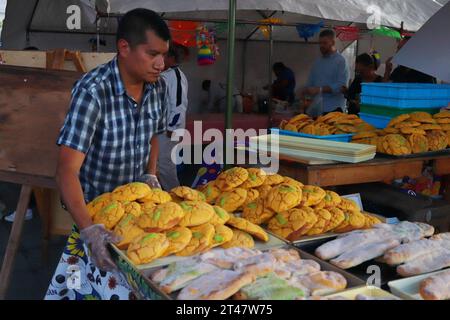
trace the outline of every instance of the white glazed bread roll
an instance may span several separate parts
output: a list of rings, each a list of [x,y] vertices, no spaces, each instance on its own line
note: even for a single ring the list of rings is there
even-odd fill
[[[295,275],[288,280],[290,284],[297,287],[301,289],[309,296],[319,296],[326,295],[334,293],[341,291],[345,289],[347,285],[347,281],[341,274],[331,271],[319,271],[311,274],[300,276]]]
[[[450,232],[446,232],[448,233],[443,233],[435,235],[430,239],[436,240],[439,240],[450,241]]]
[[[428,253],[423,255],[411,261],[397,267],[397,273],[404,277],[408,277],[427,273],[439,270],[450,266],[450,251],[444,248]]]
[[[235,263],[243,259],[252,257],[263,254],[258,250],[246,248],[234,247],[228,249],[216,248],[200,255],[200,260],[204,262],[209,263],[221,268],[228,269],[232,269]]]
[[[425,279],[421,282],[419,291],[421,296],[424,300],[450,300],[450,269],[443,272]]]
[[[399,265],[406,262],[413,260],[419,257],[424,254],[426,254],[441,248],[441,241],[436,241],[425,239],[415,241],[405,244],[399,246],[386,252],[383,258],[386,263],[390,265]]]
[[[257,256],[250,257],[246,259],[242,259],[234,264],[234,270],[239,272],[244,273],[248,272],[258,277],[263,276],[274,271],[277,263],[277,261],[274,256],[269,253],[264,253]]]
[[[274,272],[280,277],[284,279],[287,279],[294,275],[299,275],[297,276],[305,275],[319,271],[321,268],[319,264],[313,260],[297,260],[292,262],[282,263],[278,263],[275,268]]]
[[[197,261],[196,259],[189,259],[189,260],[180,262],[173,264],[168,267],[164,269],[159,270],[153,274],[151,278],[154,282],[158,283],[162,291],[169,294],[180,289],[184,287],[191,281],[203,275],[218,269],[216,266],[206,263]]]
[[[315,254],[320,258],[324,260],[329,260],[357,247],[362,246],[369,243],[376,242],[391,235],[390,230],[380,229],[371,229],[373,230],[361,231],[355,232],[339,238],[335,240],[329,242],[323,245],[316,249]]]
[[[177,298],[179,300],[224,300],[229,298],[236,293],[243,287],[251,283],[256,280],[256,276],[249,273],[244,273],[228,270],[218,270],[207,274],[191,282],[184,288],[180,292]]]
[[[348,251],[337,258],[330,261],[333,264],[343,269],[348,269],[356,266],[364,262],[369,261],[383,255],[386,251],[395,247],[399,245],[400,241],[396,239],[390,239],[357,247],[355,250]]]

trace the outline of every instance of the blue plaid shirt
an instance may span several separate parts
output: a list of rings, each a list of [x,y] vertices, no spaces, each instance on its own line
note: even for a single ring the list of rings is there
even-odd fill
[[[167,108],[165,98],[167,88],[163,79],[154,84],[145,84],[141,107],[127,94],[119,73],[117,57],[108,63],[100,66],[83,76],[75,85],[72,91],[71,105],[58,139],[56,144],[65,146],[86,154],[85,160],[81,168],[79,176],[86,201],[90,201],[100,194],[111,191],[116,187],[136,180],[146,172],[150,154],[150,141],[153,135],[163,133],[166,129]]]

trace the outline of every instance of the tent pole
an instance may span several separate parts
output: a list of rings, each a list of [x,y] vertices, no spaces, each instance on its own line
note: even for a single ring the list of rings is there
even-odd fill
[[[30,35],[31,25],[37,8],[40,0],[36,0],[34,5],[32,13],[29,21],[28,22],[26,32],[26,46],[29,46],[30,44]]]
[[[100,44],[100,18],[98,18],[96,22],[96,32],[97,30],[96,38],[97,46],[96,51],[99,52]]]
[[[246,74],[246,58],[248,42],[246,39],[243,44],[242,59],[242,71],[241,69],[242,75],[242,80],[241,89],[241,93],[244,92],[245,88]]]
[[[225,123],[225,129],[232,129],[233,98],[234,78],[235,51],[236,12],[236,0],[229,0],[228,23],[228,52],[227,61],[227,92],[226,100],[227,104]],[[224,138],[225,136],[224,155],[224,166],[226,170],[229,166],[226,155],[227,155],[227,147],[228,139],[233,137],[228,137],[225,131]],[[234,156],[234,149],[233,151],[232,151]]]
[[[272,116],[272,105],[273,89],[272,91],[273,75],[272,67],[273,65],[273,28],[272,24],[269,28],[270,37],[269,42],[269,59],[268,63],[269,75],[268,75],[270,90],[269,88],[269,92],[268,111],[269,119],[271,122]]]

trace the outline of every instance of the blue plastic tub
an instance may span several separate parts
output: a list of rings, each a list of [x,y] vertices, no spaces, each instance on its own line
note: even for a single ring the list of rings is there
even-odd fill
[[[437,100],[441,99],[450,101],[450,85],[446,84],[431,84],[409,83],[362,83],[362,94],[368,96],[382,97],[387,98],[423,100],[421,99]]]
[[[450,98],[448,99],[408,99],[388,98],[376,96],[361,95],[361,103],[363,104],[385,106],[404,109],[425,108],[439,108],[446,107],[450,102]]]
[[[336,135],[320,136],[307,134],[290,131],[283,130],[276,128],[272,128],[270,133],[277,134],[287,136],[297,137],[308,138],[323,140],[333,141],[340,142],[351,142],[354,135],[355,134],[346,134]]]
[[[383,129],[387,127],[389,123],[392,119],[392,117],[376,115],[363,113],[360,113],[359,115],[361,119],[370,124],[374,126],[378,129]]]

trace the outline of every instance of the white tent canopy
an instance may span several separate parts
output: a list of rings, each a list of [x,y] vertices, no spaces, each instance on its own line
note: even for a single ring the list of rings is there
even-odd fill
[[[411,31],[416,31],[449,0],[330,0],[237,0],[238,19],[246,15],[246,11],[256,10],[271,11],[278,11],[296,14],[294,22],[298,22],[298,14],[324,19],[359,23],[376,22],[382,25],[399,28],[404,21],[404,28]],[[224,12],[222,17],[226,17],[226,10],[228,10],[228,0],[192,0],[188,1],[166,0],[101,0],[101,2],[109,1],[109,13],[123,13],[131,9],[141,7],[148,8],[158,12],[196,12],[198,16],[206,18],[211,16],[207,12],[220,11]]]
[[[45,48],[50,46],[42,43],[45,38],[45,34],[60,33],[59,39],[66,33],[73,32],[66,27],[67,7],[78,3],[82,8],[81,33],[90,33],[92,38],[97,33],[114,35],[117,25],[117,19],[102,18],[99,31],[94,23],[96,6],[102,10],[114,14],[122,14],[136,7],[145,7],[164,14],[166,18],[202,19],[206,20],[217,19],[225,21],[228,14],[228,0],[72,0],[8,0],[7,13],[2,38],[5,48],[21,49],[27,45],[34,45]],[[362,28],[367,28],[367,22],[400,28],[402,21],[406,30],[414,31],[419,29],[431,16],[441,8],[441,4],[445,4],[449,0],[237,0],[237,20],[256,21],[263,19],[263,15],[272,15],[286,23],[292,24],[305,23],[316,23],[323,19],[327,26],[347,25],[351,23],[355,23]],[[273,37],[274,41],[289,41],[304,42],[297,35],[295,28],[291,27],[274,27]],[[236,39],[246,39],[256,26],[250,25],[239,25],[236,31]],[[251,40],[265,40],[261,32],[257,32],[252,35]],[[37,39],[25,45],[25,37],[28,27],[30,39]],[[73,43],[81,42],[72,34]],[[217,35],[222,38],[226,38],[226,32]],[[378,8],[382,8],[378,20]]]

